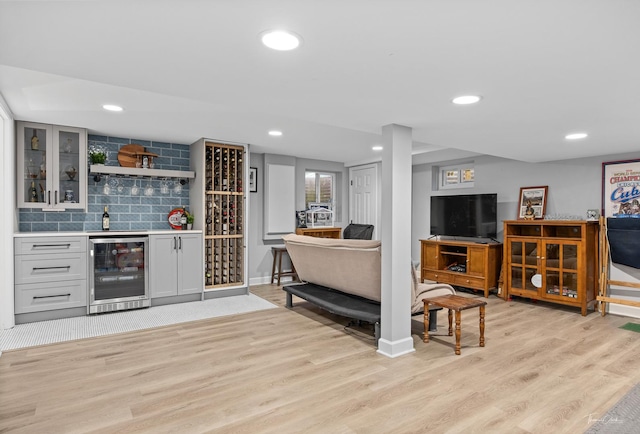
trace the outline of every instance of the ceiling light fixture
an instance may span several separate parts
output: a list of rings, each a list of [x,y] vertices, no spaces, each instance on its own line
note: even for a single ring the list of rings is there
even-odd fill
[[[586,138],[589,135],[586,133],[573,133],[565,136],[565,139],[570,140],[574,140]]]
[[[452,101],[455,104],[462,105],[473,104],[478,102],[482,99],[481,98],[480,96],[472,95],[465,95],[467,96],[462,96],[454,98]]]
[[[123,111],[123,108],[120,106],[110,104],[106,104],[102,106],[103,108],[104,109],[110,111],[119,112]]]
[[[271,136],[282,136],[283,133],[280,131],[276,130],[272,130],[267,133]]]
[[[302,38],[299,36],[291,32],[282,30],[270,30],[265,32],[261,33],[261,40],[264,45],[275,50],[283,51],[287,51],[295,49],[301,44]]]
[[[372,147],[372,150],[377,151],[381,151],[383,150],[383,146],[379,145],[376,145]]]

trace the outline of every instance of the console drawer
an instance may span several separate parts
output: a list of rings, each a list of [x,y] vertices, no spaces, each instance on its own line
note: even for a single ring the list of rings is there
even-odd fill
[[[449,273],[438,271],[424,271],[424,279],[434,281],[440,283],[445,283],[454,284],[454,277]]]
[[[21,237],[15,238],[15,255],[44,254],[70,253],[79,252],[85,252],[87,247],[87,237],[83,236],[73,237],[53,237]]]
[[[86,307],[87,303],[87,280],[76,280],[74,281],[68,281],[28,284],[20,284],[15,286],[15,313],[20,314],[51,310],[81,307]]]
[[[463,274],[461,275],[456,275],[454,280],[454,284],[460,286],[479,289],[484,289],[485,282],[484,278],[471,277],[467,275]]]
[[[87,273],[86,252],[50,255],[52,254],[28,255],[20,255],[15,257],[15,284],[39,283],[54,282],[68,280],[87,279]]]

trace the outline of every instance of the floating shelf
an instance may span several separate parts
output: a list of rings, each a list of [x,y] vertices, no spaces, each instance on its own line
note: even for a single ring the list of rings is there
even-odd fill
[[[103,174],[139,177],[168,178],[182,178],[195,179],[195,171],[184,171],[160,169],[154,169],[136,168],[116,166],[97,165],[93,164],[90,167],[90,174],[94,175]]]

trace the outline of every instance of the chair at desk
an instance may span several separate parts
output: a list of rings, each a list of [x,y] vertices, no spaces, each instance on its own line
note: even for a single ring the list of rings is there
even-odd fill
[[[366,224],[361,224],[351,223],[344,229],[343,234],[343,239],[358,239],[371,240],[373,233],[374,229],[374,225]]]

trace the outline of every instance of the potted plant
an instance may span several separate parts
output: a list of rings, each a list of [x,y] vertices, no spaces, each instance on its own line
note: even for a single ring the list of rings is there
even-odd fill
[[[190,230],[191,230],[194,222],[194,218],[193,214],[190,213],[186,215],[187,221],[187,229]]]
[[[89,148],[89,153],[91,164],[104,164],[106,161],[106,153],[103,149],[99,148],[91,148],[90,150]]]

